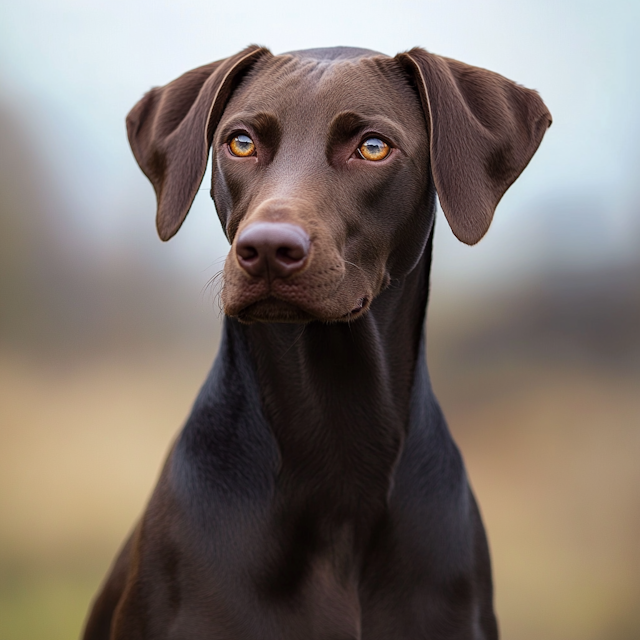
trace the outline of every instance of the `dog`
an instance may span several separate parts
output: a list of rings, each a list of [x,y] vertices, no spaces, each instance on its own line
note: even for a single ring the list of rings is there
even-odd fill
[[[500,198],[529,163],[552,119],[539,95],[499,75],[416,48],[393,57],[364,49],[330,48],[275,54],[253,45],[234,56],[197,68],[146,94],[127,116],[127,130],[134,156],[157,192],[157,228],[162,241],[171,238],[184,221],[213,152],[212,198],[230,245],[221,297],[226,317],[219,354],[187,421],[172,448],[144,515],[121,551],[88,616],[84,640],[200,639],[259,640],[492,640],[498,638],[488,544],[461,457],[430,386],[425,357],[425,320],[437,195],[454,235],[472,245],[486,233]]]

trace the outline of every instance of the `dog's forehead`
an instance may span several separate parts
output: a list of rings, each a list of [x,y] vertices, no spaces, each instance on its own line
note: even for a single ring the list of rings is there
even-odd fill
[[[258,62],[242,83],[231,99],[227,109],[227,114],[237,111],[248,112],[275,112],[281,121],[329,121],[339,112],[354,111],[365,116],[387,116],[395,119],[422,118],[419,99],[404,71],[394,59],[370,50],[341,47],[330,49],[318,49],[295,52],[269,57]]]

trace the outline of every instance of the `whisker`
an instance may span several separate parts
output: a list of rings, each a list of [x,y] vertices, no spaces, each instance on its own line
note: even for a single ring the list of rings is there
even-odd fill
[[[224,271],[222,268],[210,278],[202,288],[201,294],[204,299],[204,295],[207,291],[212,294],[212,302],[217,303],[219,314],[218,318],[223,312],[223,307],[221,299],[221,294],[224,284]]]
[[[203,286],[201,290],[201,296],[204,301],[204,294],[208,292],[212,295],[211,301],[216,303],[218,308],[218,319],[223,313],[223,307],[221,299],[221,292],[224,286],[224,268],[218,270]],[[205,272],[212,268],[218,267],[226,261],[226,255],[223,255],[214,260],[211,264],[201,271]]]
[[[224,255],[217,258],[210,264],[201,271],[204,272],[221,264],[225,262],[227,257],[227,254]]]
[[[345,260],[344,261],[345,263],[350,265],[354,267],[360,271],[365,275],[366,275],[365,271],[358,265],[352,262]]]

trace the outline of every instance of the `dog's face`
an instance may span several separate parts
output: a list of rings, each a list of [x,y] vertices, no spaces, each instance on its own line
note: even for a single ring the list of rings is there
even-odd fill
[[[432,222],[429,201],[433,196],[430,173],[425,170],[429,154],[426,124],[419,97],[408,81],[408,77],[394,60],[380,56],[326,61],[288,55],[260,61],[231,97],[218,126],[213,141],[213,195],[220,218],[232,246],[225,264],[222,297],[225,313],[245,321],[351,320],[365,312],[374,297],[391,279],[411,269],[421,254]],[[247,266],[237,241],[270,226],[263,223],[285,224],[300,229],[300,235],[307,238],[304,259],[294,273],[253,273]]]
[[[225,266],[222,298],[226,313],[243,321],[350,321],[362,315],[391,278],[400,278],[414,268],[424,249],[432,224],[435,189],[455,236],[471,245],[487,231],[498,201],[529,162],[552,118],[537,94],[494,73],[415,49],[392,58],[367,50],[337,48],[273,56],[268,50],[252,46],[234,56],[190,71],[165,87],[153,89],[136,105],[127,118],[128,137],[137,160],[156,190],[158,200],[157,227],[162,240],[175,234],[185,218],[205,172],[209,149],[214,148],[212,195],[231,247]]]

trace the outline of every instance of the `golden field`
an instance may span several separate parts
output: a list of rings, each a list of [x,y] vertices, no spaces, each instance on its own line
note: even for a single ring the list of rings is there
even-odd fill
[[[640,376],[634,364],[607,363],[591,358],[541,356],[530,334],[527,350],[508,342],[500,349],[493,344],[492,331],[504,343],[508,332],[492,314],[455,313],[436,304],[429,323],[429,359],[434,385],[466,462],[484,516],[493,555],[497,609],[504,639],[524,640],[635,640],[640,634]],[[171,442],[183,420],[213,358],[218,333],[215,325],[201,343],[210,343],[199,351],[191,344],[97,351],[83,357],[61,354],[45,358],[5,347],[1,353],[0,386],[0,637],[4,640],[56,640],[77,637],[90,601],[122,539],[140,514]]]

